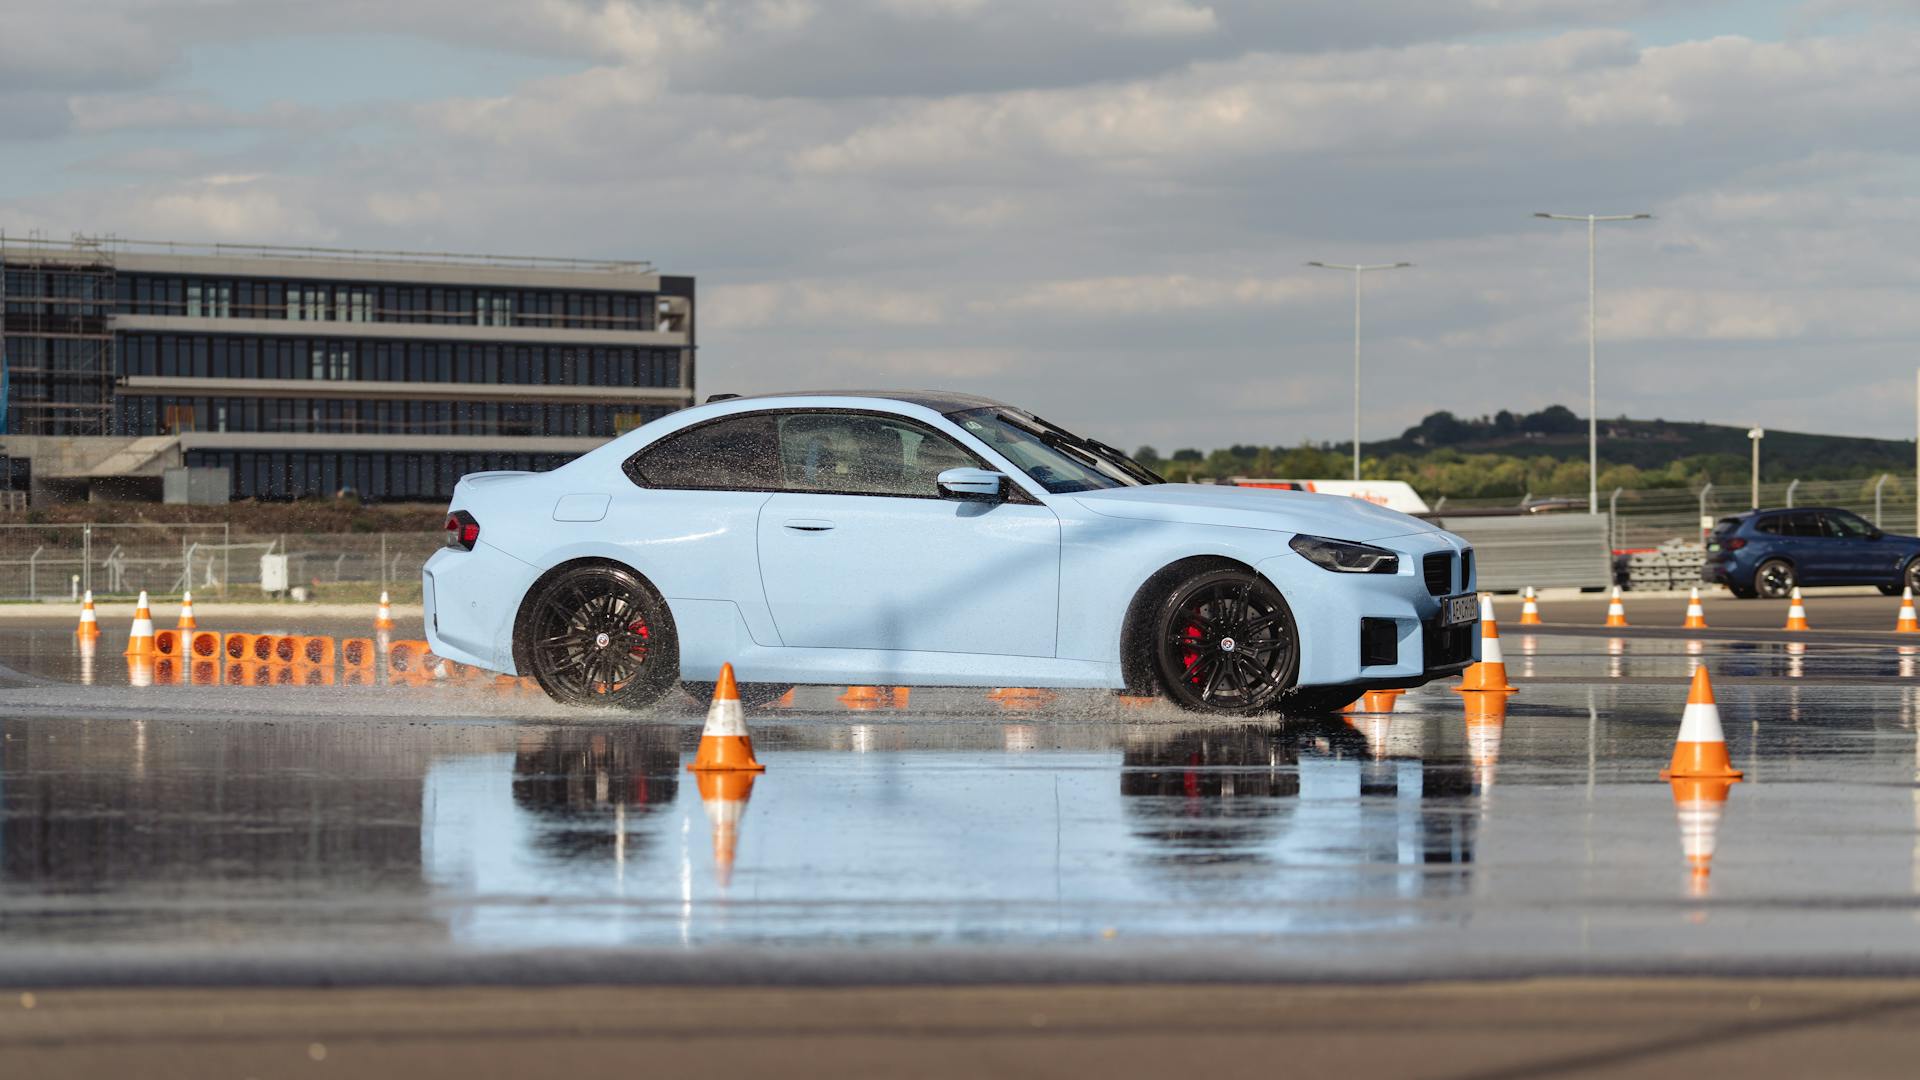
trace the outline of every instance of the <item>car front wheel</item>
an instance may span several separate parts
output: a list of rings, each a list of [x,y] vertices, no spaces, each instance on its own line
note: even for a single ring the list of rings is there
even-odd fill
[[[1263,578],[1239,567],[1204,570],[1175,583],[1153,610],[1149,648],[1159,689],[1175,704],[1193,711],[1233,714],[1254,714],[1276,709],[1297,676],[1298,640],[1292,613],[1281,594]]]
[[[1796,576],[1792,565],[1782,560],[1775,559],[1761,564],[1755,572],[1755,590],[1759,596],[1770,599],[1783,599],[1789,596],[1796,584]]]
[[[519,626],[527,670],[549,696],[564,704],[627,708],[649,706],[678,682],[677,635],[665,601],[645,582],[626,568],[605,564],[587,564],[567,569],[536,587]]]

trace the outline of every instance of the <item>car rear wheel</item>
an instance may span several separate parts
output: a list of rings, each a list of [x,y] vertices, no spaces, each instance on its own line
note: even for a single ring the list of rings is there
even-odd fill
[[[1782,560],[1774,559],[1761,564],[1755,572],[1755,589],[1759,596],[1770,599],[1785,599],[1790,595],[1796,584],[1796,577],[1792,565]]]
[[[521,621],[521,642],[529,673],[549,696],[564,704],[630,708],[647,707],[678,682],[677,634],[665,602],[648,584],[626,568],[605,564],[586,564],[565,570],[538,586]]]
[[[1243,568],[1224,567],[1198,572],[1175,583],[1153,610],[1149,646],[1158,688],[1175,704],[1193,711],[1232,714],[1252,714],[1275,710],[1297,677],[1298,641],[1293,615],[1281,594],[1263,578]]]

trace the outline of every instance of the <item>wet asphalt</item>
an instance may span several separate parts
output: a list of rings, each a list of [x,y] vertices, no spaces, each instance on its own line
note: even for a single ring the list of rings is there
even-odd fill
[[[65,624],[0,624],[0,985],[16,986],[643,983],[819,984],[1380,980],[1597,974],[1910,975],[1920,970],[1920,650],[1887,633],[1840,640],[1731,640],[1503,627],[1514,694],[1501,715],[1468,716],[1460,695],[1439,684],[1401,696],[1391,713],[1225,724],[1097,692],[1025,695],[946,689],[850,696],[844,687],[800,687],[790,705],[749,713],[764,775],[709,806],[689,772],[703,706],[678,698],[642,715],[579,712],[479,679],[373,686],[130,686],[115,627],[85,664]],[[1691,810],[1688,860],[1676,790],[1656,777],[1671,752],[1689,674],[1703,663],[1714,676],[1731,755],[1746,776],[1719,804]]]

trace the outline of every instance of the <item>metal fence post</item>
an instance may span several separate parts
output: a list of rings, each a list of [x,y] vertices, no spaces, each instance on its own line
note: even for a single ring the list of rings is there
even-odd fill
[[[1795,493],[1801,481],[1796,478],[1790,482],[1786,490],[1785,499],[1785,506],[1790,509],[1794,507],[1794,503]]]
[[[1613,491],[1609,503],[1609,548],[1618,548],[1618,524],[1617,503],[1623,489],[1617,486]]]
[[[383,530],[380,534],[381,587],[383,592],[387,590],[388,584],[387,537],[387,533]]]
[[[1699,494],[1700,516],[1704,519],[1712,515],[1709,508],[1710,496],[1714,486],[1712,482],[1707,482]]]
[[[82,589],[89,592],[92,588],[91,577],[91,543],[92,523],[86,523],[83,527],[82,574],[83,578]]]
[[[1890,479],[1890,475],[1884,473],[1879,476],[1874,487],[1874,524],[1877,528],[1882,526],[1883,489],[1886,483]]]
[[[221,594],[223,598],[227,597],[231,575],[230,556],[232,543],[231,538],[231,523],[229,519],[223,526],[223,564],[221,586]]]

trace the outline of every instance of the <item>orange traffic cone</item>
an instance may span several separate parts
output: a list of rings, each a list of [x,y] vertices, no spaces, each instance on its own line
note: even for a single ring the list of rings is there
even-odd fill
[[[78,626],[76,630],[76,637],[85,640],[96,640],[101,634],[98,624],[92,593],[90,589],[85,592]]]
[[[139,595],[128,644],[123,655],[134,656],[147,656],[153,653],[154,628],[149,607],[148,594],[143,590]]]
[[[1689,892],[1695,896],[1705,896],[1721,818],[1732,785],[1738,779],[1690,779],[1674,778],[1671,784],[1681,837],[1682,847],[1690,872]]]
[[[1542,621],[1536,600],[1536,594],[1532,586],[1527,586],[1524,591],[1522,610],[1518,623],[1520,625],[1541,625]]]
[[[1706,621],[1698,587],[1691,588],[1689,602],[1683,627],[1687,629],[1707,629],[1708,625]]]
[[[1912,589],[1909,585],[1903,590],[1902,601],[1899,611],[1895,628],[1896,632],[1913,633],[1920,633],[1920,618],[1916,617]]]
[[[1384,714],[1393,712],[1398,697],[1406,691],[1400,689],[1369,690],[1359,698],[1342,709],[1342,713]]]
[[[1608,627],[1629,627],[1621,597],[1621,588],[1616,585],[1612,590],[1608,611],[1604,625]]]
[[[391,608],[389,595],[387,591],[383,590],[380,596],[374,624],[374,630],[393,630],[395,625],[391,615]]]
[[[1791,593],[1790,604],[1784,629],[1791,631],[1810,629],[1802,599],[1800,588],[1796,586]]]
[[[716,688],[694,762],[688,766],[690,772],[731,771],[760,772],[765,768],[755,758],[745,723],[734,673],[730,663],[723,663],[716,681]]]
[[[1661,779],[1717,779],[1737,781],[1743,774],[1732,767],[1721,726],[1719,714],[1713,695],[1707,668],[1703,666],[1695,671],[1670,767],[1660,773]]]
[[[1513,693],[1517,691],[1508,681],[1490,594],[1481,594],[1481,659],[1466,670],[1460,685],[1453,688],[1457,693]]]
[[[716,881],[724,889],[730,882],[739,835],[739,829],[756,777],[755,773],[736,771],[710,772],[698,772],[697,785],[704,808],[713,830],[713,847]]]
[[[187,630],[197,629],[197,623],[194,616],[192,596],[190,590],[183,592],[182,605],[176,624],[176,629]]]

